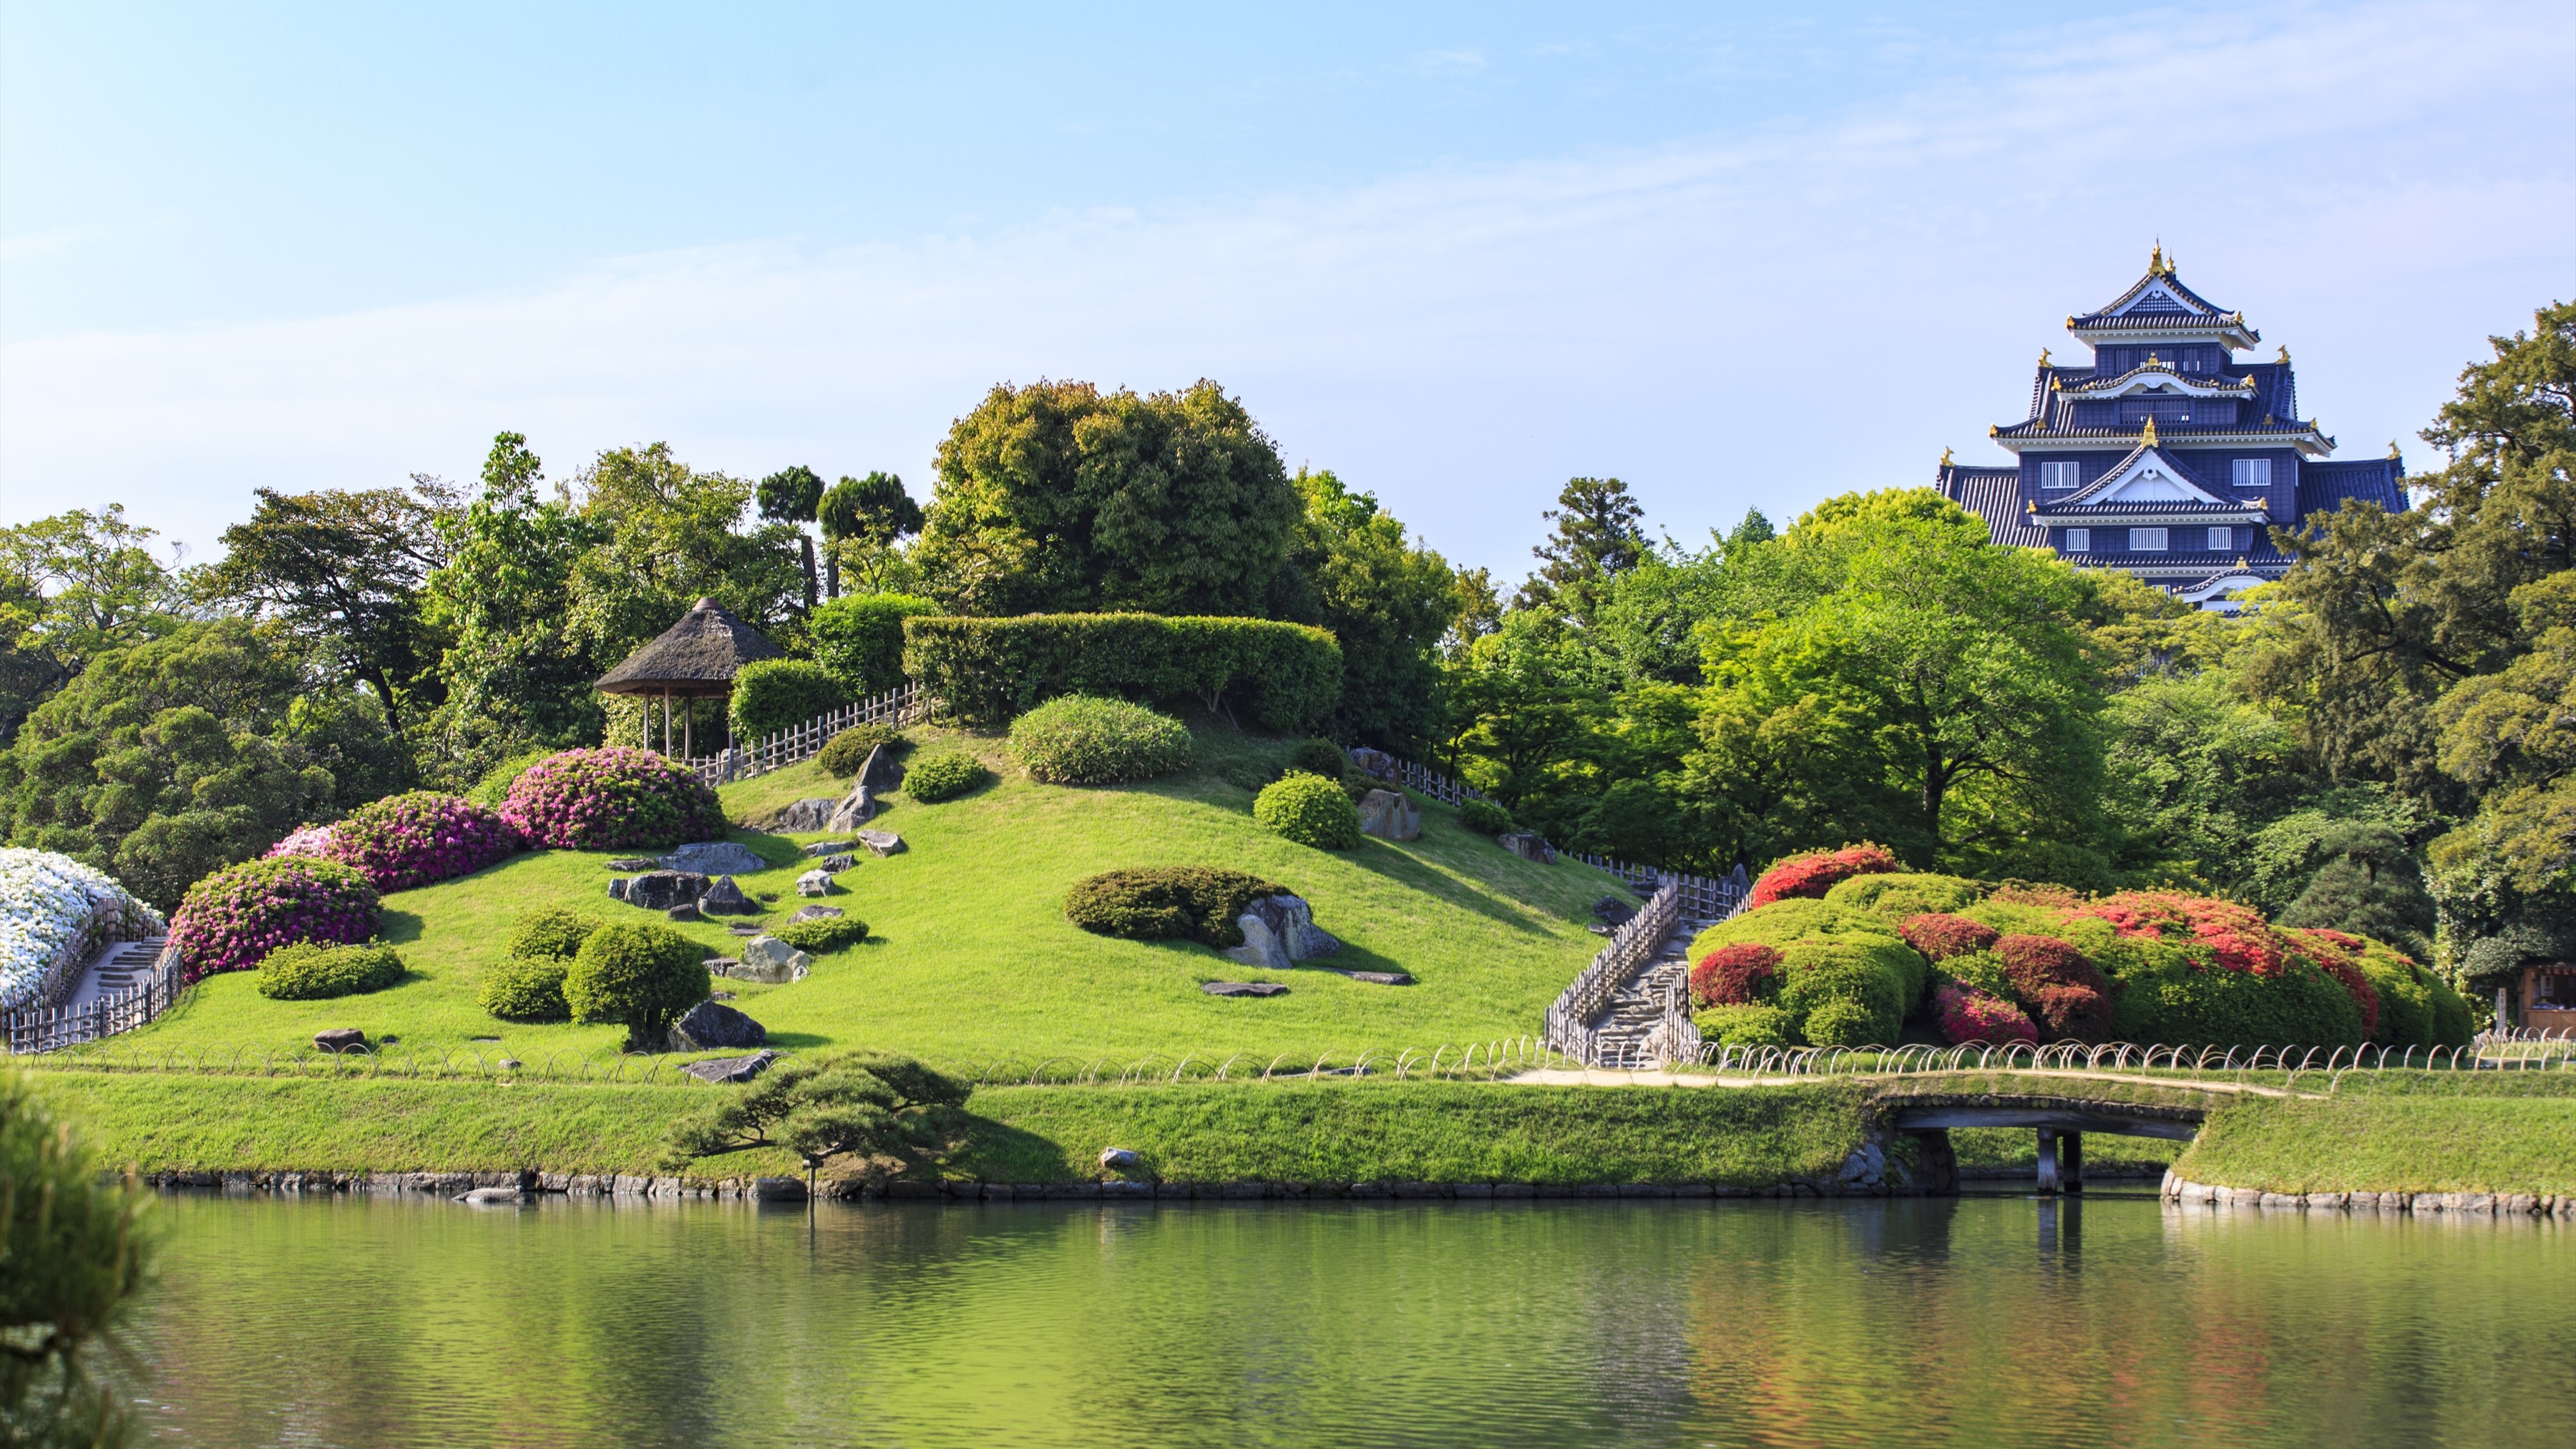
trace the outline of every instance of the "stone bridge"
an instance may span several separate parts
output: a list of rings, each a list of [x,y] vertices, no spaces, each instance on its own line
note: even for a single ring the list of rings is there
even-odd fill
[[[1983,1094],[1923,1094],[1893,1098],[1882,1102],[1890,1127],[1917,1140],[1929,1179],[1928,1190],[1939,1195],[1958,1191],[1956,1158],[1948,1134],[1952,1128],[2033,1128],[2037,1133],[2038,1190],[2043,1193],[2082,1191],[2082,1141],[2087,1132],[2151,1137],[2187,1141],[2195,1137],[2206,1114],[2204,1107],[2120,1102],[2086,1098]]]

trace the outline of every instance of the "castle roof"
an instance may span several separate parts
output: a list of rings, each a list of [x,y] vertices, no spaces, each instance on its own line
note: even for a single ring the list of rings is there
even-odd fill
[[[2098,310],[2067,318],[2067,329],[2080,335],[2138,333],[2211,335],[2233,347],[2252,347],[2260,342],[2260,334],[2244,322],[2241,313],[2223,309],[2199,296],[2179,280],[2172,262],[2158,246],[2152,255],[2148,272],[2115,299]]]

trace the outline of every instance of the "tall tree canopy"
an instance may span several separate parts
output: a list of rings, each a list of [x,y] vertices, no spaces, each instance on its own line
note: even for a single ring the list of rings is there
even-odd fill
[[[78,509],[0,530],[0,741],[10,736],[32,708],[71,680],[101,654],[176,628],[185,607],[176,573],[154,556],[150,544],[156,531],[128,521],[120,503],[96,512]]]
[[[938,486],[917,551],[930,594],[953,607],[979,614],[1130,609],[1173,614],[1258,615],[1263,611],[1303,506],[1272,444],[1240,403],[1204,379],[1181,393],[1104,392],[1090,383],[1042,381],[1020,389],[1001,384],[953,427],[936,452]]]
[[[760,517],[771,522],[795,525],[815,521],[825,488],[819,475],[800,463],[770,475],[759,482],[757,496]],[[804,607],[810,611],[818,603],[816,570],[812,540],[800,527],[796,528],[804,585]]]
[[[1559,492],[1558,507],[1543,511],[1542,517],[1555,526],[1549,540],[1531,550],[1542,564],[1521,589],[1516,605],[1525,608],[1552,608],[1579,623],[1590,624],[1613,579],[1638,563],[1651,546],[1642,529],[1643,510],[1619,478],[1575,477]]]
[[[1440,555],[1406,539],[1403,526],[1369,493],[1353,493],[1332,472],[1300,470],[1294,481],[1305,505],[1272,601],[1271,616],[1327,627],[1338,639],[1344,668],[1341,694],[1326,728],[1338,740],[1368,742],[1418,755],[1441,731],[1438,648],[1459,610],[1456,574]]]

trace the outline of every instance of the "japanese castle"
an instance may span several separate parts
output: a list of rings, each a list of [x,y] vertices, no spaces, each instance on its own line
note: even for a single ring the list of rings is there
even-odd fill
[[[2228,593],[2282,576],[2291,561],[2270,541],[2270,527],[2297,527],[2356,498],[2395,512],[2406,508],[2403,464],[2394,443],[2384,460],[2329,462],[2336,441],[2298,413],[2292,365],[2285,346],[2272,362],[2238,362],[2262,340],[2240,313],[2217,308],[2183,285],[2159,243],[2144,276],[2105,308],[2067,319],[2066,328],[2093,356],[2092,366],[2068,366],[2039,355],[2027,419],[1989,429],[1989,436],[2019,459],[2014,466],[1980,467],[1953,463],[1946,449],[1936,479],[1941,494],[1987,520],[1996,543],[2049,547],[2077,565],[2122,569],[2203,607],[2233,611]]]

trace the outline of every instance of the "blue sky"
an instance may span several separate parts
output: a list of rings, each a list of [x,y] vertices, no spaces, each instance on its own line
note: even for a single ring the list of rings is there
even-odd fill
[[[379,486],[418,470],[470,478],[493,431],[524,430],[558,475],[606,445],[665,438],[697,464],[755,475],[801,460],[830,475],[893,468],[926,494],[938,436],[995,381],[1060,376],[1157,389],[1212,376],[1243,397],[1291,461],[1336,469],[1456,559],[1519,574],[1554,489],[1575,472],[1626,477],[1658,525],[1689,542],[1756,505],[1782,519],[1831,491],[1922,482],[1942,448],[1999,460],[1982,431],[2026,410],[2029,363],[2068,314],[2116,295],[2161,237],[2193,287],[2248,316],[2301,363],[2303,404],[2356,456],[2413,438],[2485,337],[2576,291],[2576,9],[2552,3],[2101,7],[1302,6],[1263,18],[1214,7],[196,7],[0,4],[0,521],[115,499],[204,556],[256,487]]]

